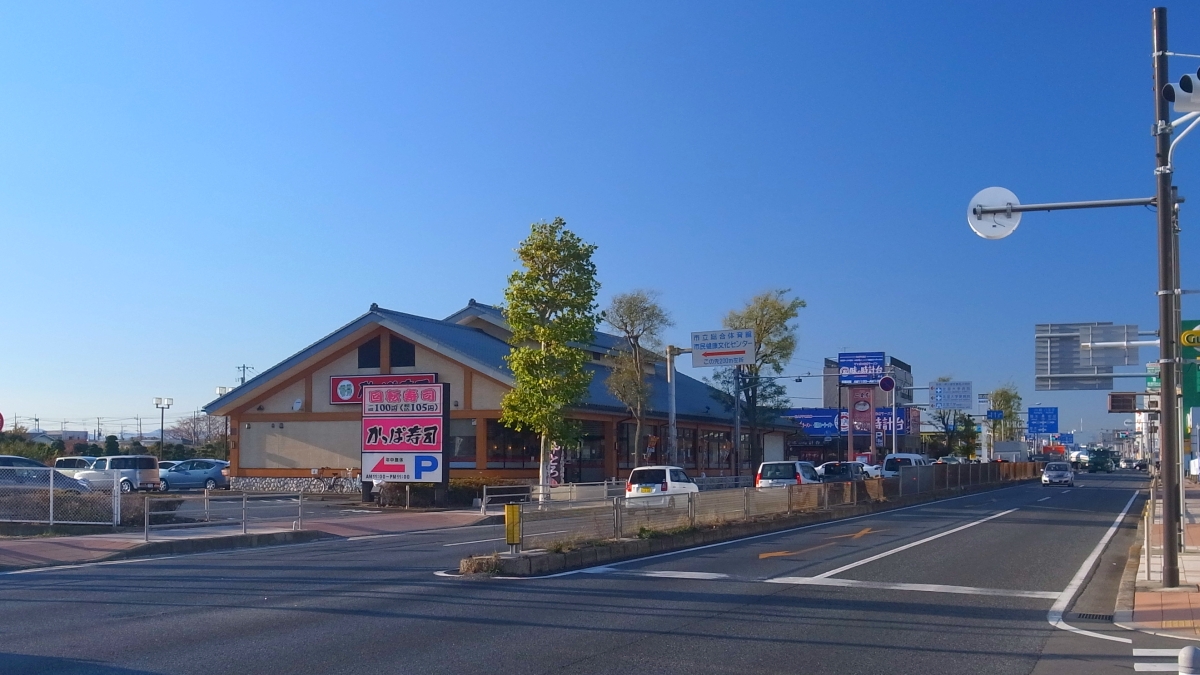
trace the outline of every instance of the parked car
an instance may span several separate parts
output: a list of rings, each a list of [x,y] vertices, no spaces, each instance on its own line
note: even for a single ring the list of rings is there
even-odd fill
[[[119,471],[119,490],[124,493],[140,490],[156,490],[159,486],[159,473],[157,459],[151,455],[119,455],[97,458],[89,469],[78,472],[76,477],[91,483],[114,480],[108,471]]]
[[[877,465],[872,465],[864,462],[854,461],[849,463],[859,464],[867,478],[877,478],[881,477],[881,467]],[[828,462],[817,467],[818,474],[823,474],[824,467],[830,464],[837,464],[840,462]]]
[[[1139,471],[1148,471],[1148,462],[1145,460],[1137,460],[1135,463],[1134,468]]]
[[[70,457],[62,457],[55,459],[54,468],[63,474],[73,477],[81,470],[90,469],[92,462],[97,458],[89,456],[74,456]]]
[[[1065,485],[1069,487],[1074,487],[1074,474],[1069,462],[1055,462],[1047,463],[1043,469],[1041,480],[1042,486],[1048,486],[1058,484]]]
[[[631,506],[662,506],[673,507],[678,504],[680,499],[685,500],[688,493],[699,492],[698,487],[686,474],[682,468],[674,466],[650,466],[633,469],[626,484],[626,498]]]
[[[822,482],[828,483],[839,482],[860,481],[866,479],[867,475],[863,468],[863,464],[859,462],[830,462],[822,465]]]
[[[53,473],[53,488],[75,493],[91,492],[92,488],[86,481],[74,478],[56,470],[52,470],[41,463],[24,457],[3,455],[0,458],[0,490],[7,492],[30,490],[49,490],[51,481],[51,473]]]
[[[790,485],[820,483],[820,477],[817,470],[811,462],[801,461],[773,461],[761,463],[756,475],[755,486],[759,488],[767,488],[782,487]]]
[[[159,466],[160,476],[163,472],[168,470],[174,466],[181,463],[180,461],[169,461],[159,461],[158,466]]]
[[[964,458],[952,455],[948,455],[938,459],[933,463],[938,464],[965,464]]]
[[[228,463],[220,460],[208,459],[197,459],[178,462],[172,462],[170,467],[164,470],[161,462],[159,466],[159,482],[158,489],[163,492],[175,489],[195,488],[214,489],[229,489],[228,477],[224,474],[224,470]]]
[[[929,460],[922,455],[910,453],[894,453],[886,456],[883,464],[882,475],[885,478],[898,476],[902,466],[925,466],[930,464]]]

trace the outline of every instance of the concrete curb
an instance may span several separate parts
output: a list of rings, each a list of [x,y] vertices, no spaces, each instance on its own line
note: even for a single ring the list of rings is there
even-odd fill
[[[68,565],[87,564],[120,560],[200,553],[214,551],[305,543],[319,540],[343,538],[318,530],[302,530],[200,538],[154,541],[143,543],[128,549],[90,560],[78,561],[58,561],[32,565],[6,566],[0,567],[2,572]]]
[[[1113,615],[1113,623],[1120,626],[1132,623],[1135,597],[1137,576],[1140,568],[1140,559],[1144,537],[1144,518],[1140,518],[1134,544],[1130,546],[1126,565],[1119,584]]]
[[[518,554],[514,556],[501,555],[494,573],[505,577],[538,577],[619,562],[707,545],[732,541],[752,536],[777,532],[800,527],[882,512],[1028,484],[1038,479],[1032,479],[1002,484],[979,486],[905,497],[886,502],[875,502],[835,507],[831,510],[809,512],[761,521],[745,521],[671,535],[646,539],[624,539],[597,546],[561,553],[554,553],[542,551]]]

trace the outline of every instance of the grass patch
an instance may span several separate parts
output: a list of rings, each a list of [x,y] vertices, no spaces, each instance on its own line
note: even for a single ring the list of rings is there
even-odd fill
[[[461,560],[459,570],[461,574],[495,574],[499,572],[500,568],[500,558],[498,554],[483,556],[472,556]]]

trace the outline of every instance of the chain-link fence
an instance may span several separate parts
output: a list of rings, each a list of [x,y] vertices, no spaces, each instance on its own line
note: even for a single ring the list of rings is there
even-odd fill
[[[868,480],[797,485],[775,488],[742,488],[642,497],[618,497],[571,503],[521,503],[522,546],[526,548],[546,547],[557,542],[636,537],[684,528],[711,525],[759,517],[825,510],[838,506],[891,501],[912,495],[935,492],[953,493],[972,486],[1003,483],[1036,478],[1040,475],[1041,463],[992,463],[988,464],[940,465],[901,468],[900,476]]]
[[[77,479],[54,469],[43,467],[0,467],[0,522],[12,522],[42,524],[87,524],[118,525],[121,518],[120,471],[90,471],[88,479]]]

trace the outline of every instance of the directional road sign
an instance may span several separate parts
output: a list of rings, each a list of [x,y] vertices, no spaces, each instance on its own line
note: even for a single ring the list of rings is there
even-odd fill
[[[753,329],[730,329],[691,333],[692,367],[718,367],[744,365],[752,365],[756,357],[756,347]]]
[[[1075,441],[1073,433],[1061,433],[1057,435],[1056,439],[1060,444],[1065,445],[1073,445]]]
[[[1027,431],[1031,434],[1051,434],[1058,433],[1058,407],[1032,407],[1028,409],[1028,420]]]
[[[987,420],[1004,420],[1004,410],[990,410],[990,408],[987,412]]]
[[[968,381],[961,381],[943,382],[939,381],[929,383],[930,395],[930,403],[933,410],[969,410],[974,406],[973,383]]]

